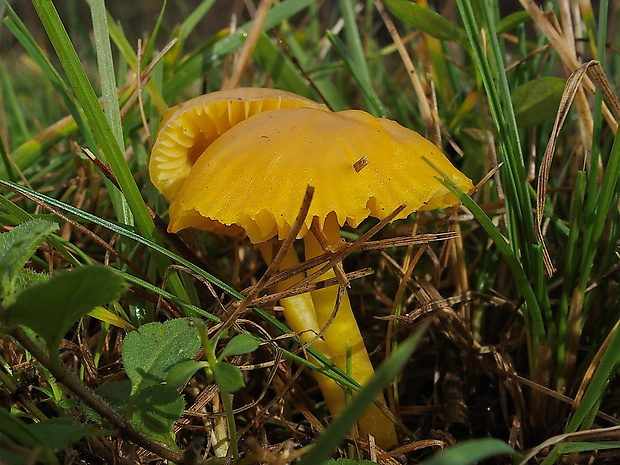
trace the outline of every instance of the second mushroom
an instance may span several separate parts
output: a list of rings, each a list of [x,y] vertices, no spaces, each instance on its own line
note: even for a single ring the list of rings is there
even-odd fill
[[[471,189],[472,182],[454,167],[436,146],[418,134],[390,120],[376,118],[362,111],[332,112],[322,105],[285,92],[268,89],[238,89],[224,93],[208,94],[202,101],[219,102],[221,109],[236,104],[246,109],[236,116],[190,103],[172,110],[162,125],[150,160],[151,179],[171,201],[169,231],[176,232],[188,227],[229,234],[245,232],[253,243],[259,244],[266,259],[272,259],[274,242],[284,239],[291,230],[308,186],[314,187],[314,196],[298,238],[304,240],[306,260],[343,246],[339,229],[346,223],[356,226],[369,216],[383,219],[401,206],[406,206],[397,218],[403,218],[417,210],[449,207],[459,201],[435,177],[437,172],[421,158],[426,157],[464,191]],[[322,335],[313,346],[344,371],[349,356],[351,377],[363,386],[374,372],[347,295],[343,296],[335,313],[338,288],[334,286],[280,301],[289,326],[306,341]],[[375,404],[359,417],[360,433],[373,435],[380,447],[389,448],[398,443],[394,427]],[[345,397],[341,388],[330,379],[319,376],[318,380],[331,413],[336,416],[344,406]],[[281,267],[289,267],[297,263],[297,256],[290,252]],[[315,280],[322,280],[335,276],[333,268]],[[180,148],[173,143],[177,132],[183,141]],[[214,134],[209,131],[218,126],[227,128]],[[299,278],[294,278],[280,287],[294,284]],[[182,166],[183,173],[174,172],[174,166]],[[183,108],[190,109],[194,114],[191,118]],[[260,103],[267,98],[272,104]],[[192,144],[192,137],[201,144]]]

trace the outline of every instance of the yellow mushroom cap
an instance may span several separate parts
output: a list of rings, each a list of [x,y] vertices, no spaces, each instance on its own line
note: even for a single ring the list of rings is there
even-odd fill
[[[355,226],[369,216],[384,218],[402,204],[407,205],[400,218],[423,208],[443,208],[459,202],[436,178],[437,172],[421,158],[426,156],[466,192],[472,187],[471,181],[454,167],[436,146],[418,134],[390,120],[376,118],[362,111],[353,110],[336,113],[312,108],[297,108],[258,114],[238,124],[215,140],[196,161],[170,208],[170,232],[176,232],[187,227],[231,233],[245,231],[253,243],[261,243],[275,236],[282,238],[289,232],[299,210],[307,185],[314,186],[314,196],[300,238],[306,233],[314,218],[318,218],[321,228],[330,212],[335,215],[340,226],[347,222]],[[364,155],[369,164],[358,172],[352,165]]]
[[[152,151],[149,169],[152,182],[164,195],[169,201],[173,201],[195,161],[213,141],[236,124],[258,113],[288,108],[309,107],[327,110],[326,106],[292,93],[271,88],[237,88],[207,94],[195,98],[169,109],[160,126],[157,139]]]

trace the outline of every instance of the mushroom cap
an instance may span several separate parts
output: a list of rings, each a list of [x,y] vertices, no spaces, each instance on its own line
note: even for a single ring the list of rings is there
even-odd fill
[[[450,206],[459,202],[436,178],[437,172],[421,158],[427,157],[465,192],[472,188],[472,182],[455,168],[435,145],[418,134],[390,120],[377,118],[358,110],[334,112],[311,108],[297,108],[258,114],[238,124],[215,140],[198,158],[170,207],[170,231],[175,232],[188,227],[231,234],[245,231],[253,243],[261,243],[275,236],[285,237],[293,225],[308,185],[314,186],[314,196],[299,237],[303,237],[316,216],[321,229],[331,212],[341,226],[346,222],[355,226],[370,215],[382,219],[403,204],[407,205],[400,218],[420,209],[432,209]],[[369,163],[358,172],[352,165],[364,155]]]
[[[292,93],[271,88],[237,88],[210,93],[190,100],[169,109],[159,127],[157,139],[151,153],[151,161],[149,166],[150,176],[153,183],[169,201],[173,201],[195,161],[215,139],[235,125],[253,115],[263,112],[288,108],[309,107],[327,110],[326,106]]]

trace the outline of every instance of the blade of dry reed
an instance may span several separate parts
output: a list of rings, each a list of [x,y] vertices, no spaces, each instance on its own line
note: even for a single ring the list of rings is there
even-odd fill
[[[542,244],[543,252],[543,259],[547,274],[552,277],[555,270],[545,243],[542,228],[544,209],[547,191],[550,168],[552,163],[558,136],[567,116],[572,103],[584,77],[588,69],[594,62],[590,62],[581,66],[571,74],[567,81],[548,143],[542,159],[538,177],[536,207],[536,232],[538,241]]]
[[[441,140],[439,128],[439,116],[434,114],[427,99],[425,91],[416,69],[393,22],[389,16],[381,0],[374,0],[374,4],[391,36],[393,41],[396,46],[407,73],[410,77],[413,86],[418,99],[418,103],[421,115],[425,123],[427,129],[433,133],[432,139],[437,143]]]
[[[601,92],[604,99],[609,106],[611,111],[616,118],[620,120],[620,101],[617,96],[601,65],[598,61],[594,61],[592,65],[588,69],[588,73],[590,77],[594,82],[594,83]]]
[[[252,306],[260,306],[278,301],[282,299],[332,286],[338,285],[338,279],[334,277],[319,282],[307,284],[303,286],[297,286],[284,291],[259,297],[252,300],[249,305]],[[348,273],[345,276],[347,281],[350,281],[362,278],[373,274],[373,270],[369,268],[364,269]]]
[[[222,84],[222,89],[226,89],[235,88],[239,86],[241,79],[258,41],[261,32],[272,4],[273,0],[261,0],[253,20],[252,25],[237,59],[235,61],[231,77]]]
[[[536,220],[537,238],[543,246],[543,258],[547,273],[550,277],[555,271],[545,243],[542,228],[545,201],[547,192],[549,175],[558,136],[566,118],[572,102],[583,81],[587,78],[586,73],[590,75],[610,106],[611,110],[616,117],[620,117],[620,102],[617,97],[599,62],[592,60],[579,66],[568,78],[551,134],[541,162],[538,179],[536,206]]]
[[[369,241],[360,245],[357,250],[363,251],[372,250],[380,250],[393,247],[399,247],[413,245],[424,245],[434,241],[442,241],[455,238],[457,234],[453,232],[445,232],[447,233],[427,234],[419,234],[415,236],[402,236],[374,241]],[[328,261],[332,258],[333,252],[327,252],[299,264],[278,272],[270,278],[264,287],[267,288],[272,287],[297,275],[304,273],[310,269]],[[249,287],[241,292],[243,295],[247,295],[251,290]],[[349,248],[345,248],[348,256],[351,252]],[[296,285],[291,289],[297,289]]]

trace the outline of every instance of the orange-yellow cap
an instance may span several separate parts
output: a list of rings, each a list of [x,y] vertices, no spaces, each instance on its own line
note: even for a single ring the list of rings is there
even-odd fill
[[[334,212],[340,225],[348,222],[355,226],[369,216],[384,218],[402,204],[407,205],[400,218],[420,209],[443,208],[459,202],[436,178],[437,172],[421,158],[427,157],[465,192],[472,187],[471,181],[454,167],[437,147],[417,133],[403,127],[394,121],[376,118],[362,111],[331,112],[314,108],[296,108],[260,113],[239,123],[216,139],[198,158],[171,204],[169,231],[176,232],[187,227],[231,233],[245,231],[253,243],[261,243],[275,236],[282,238],[289,232],[298,212],[307,186],[314,186],[314,196],[300,238],[306,233],[316,216],[321,227],[329,214]],[[364,156],[369,164],[357,172],[353,164]]]

